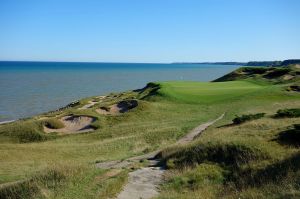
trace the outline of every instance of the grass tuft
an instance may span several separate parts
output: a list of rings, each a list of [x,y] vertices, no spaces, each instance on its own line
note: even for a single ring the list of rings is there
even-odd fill
[[[44,125],[49,128],[54,129],[59,129],[64,127],[65,125],[59,120],[55,118],[50,118],[52,119],[48,119],[44,121]]]

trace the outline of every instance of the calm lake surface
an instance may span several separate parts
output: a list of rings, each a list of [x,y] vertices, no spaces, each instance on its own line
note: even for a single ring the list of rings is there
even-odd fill
[[[27,117],[59,108],[73,101],[84,97],[107,94],[108,93],[135,89],[144,87],[148,82],[155,81],[184,80],[197,81],[210,81],[219,77],[239,67],[240,66],[224,65],[196,64],[152,64],[108,63],[83,63],[49,62],[0,62],[0,121],[4,121]]]

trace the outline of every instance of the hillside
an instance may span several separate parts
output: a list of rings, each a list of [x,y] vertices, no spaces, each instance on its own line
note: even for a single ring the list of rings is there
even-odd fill
[[[248,66],[266,66],[271,67],[286,66],[291,65],[300,64],[300,60],[298,59],[288,59],[290,60],[278,61],[252,61],[248,62],[245,64],[243,65]]]
[[[226,75],[215,80],[213,81],[216,82],[230,81],[239,80],[249,80],[260,81],[268,83],[281,83],[279,84],[298,82],[300,78],[300,69],[299,65],[288,65],[290,66],[272,67],[243,67],[236,70]]]
[[[112,198],[117,196],[126,184],[131,173],[147,166],[148,159],[140,159],[120,168],[99,168],[94,165],[111,161],[119,161],[159,151],[160,164],[166,165],[163,183],[158,198],[289,198],[300,196],[298,184],[300,178],[299,169],[299,128],[300,120],[299,116],[300,98],[299,93],[286,89],[299,81],[299,69],[296,65],[282,68],[242,68],[220,78],[215,82],[162,82],[150,83],[143,89],[92,97],[80,100],[62,109],[0,126],[0,159],[6,161],[0,161],[0,198]],[[210,127],[191,143],[178,145],[176,142],[197,126],[217,118],[224,113],[225,116]]]

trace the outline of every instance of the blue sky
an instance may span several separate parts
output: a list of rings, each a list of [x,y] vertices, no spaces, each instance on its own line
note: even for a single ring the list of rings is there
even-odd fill
[[[292,58],[300,58],[300,1],[296,0],[163,0],[28,0],[0,0],[0,60],[70,61],[136,62],[219,61],[277,60]]]

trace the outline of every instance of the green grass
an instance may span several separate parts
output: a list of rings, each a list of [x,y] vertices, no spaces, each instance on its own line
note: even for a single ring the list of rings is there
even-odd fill
[[[46,127],[53,129],[59,129],[64,127],[64,124],[59,120],[55,118],[50,118],[52,119],[48,119],[44,121],[43,122]]]
[[[63,198],[67,199],[72,198],[109,198],[114,197],[117,193],[121,191],[122,185],[126,182],[127,176],[127,169],[112,176],[107,175],[107,171],[80,165],[73,166],[65,165],[54,165],[41,171],[26,180],[0,186],[0,198],[18,198],[22,199],[39,198],[43,199],[46,198]]]
[[[250,93],[252,93],[264,88],[263,86],[251,82],[243,81],[235,81],[231,82],[219,82],[215,83],[209,82],[165,82],[161,84],[162,86],[160,93],[171,99],[186,103],[202,103],[209,104],[221,102],[222,104],[226,100],[233,100]]]
[[[60,165],[56,170],[62,169],[68,164],[73,172],[67,175],[59,189],[53,189],[38,183],[39,190],[49,193],[51,197],[62,198],[86,198],[85,195],[89,189],[88,198],[99,197],[105,198],[111,197],[118,192],[125,181],[127,171],[112,179],[100,180],[100,184],[94,182],[94,178],[104,179],[105,171],[93,167],[96,161],[119,160],[163,148],[172,144],[194,127],[202,123],[216,118],[226,111],[225,118],[216,124],[220,126],[227,124],[238,114],[253,114],[264,111],[267,115],[274,115],[277,109],[300,107],[300,96],[295,92],[289,92],[284,89],[287,85],[274,85],[258,83],[251,81],[235,81],[233,82],[208,83],[202,82],[165,82],[154,84],[138,92],[131,91],[120,94],[112,94],[101,103],[88,110],[79,110],[75,107],[71,107],[59,112],[50,113],[28,120],[0,126],[0,160],[5,160],[0,162],[0,183],[12,182],[18,180],[31,179],[38,175],[47,173],[47,169],[53,164]],[[250,159],[246,161],[241,161],[240,164],[258,164],[263,168],[264,160],[268,162],[286,157],[298,149],[292,148],[286,149],[279,143],[266,141],[273,139],[276,131],[271,130],[287,126],[299,122],[297,118],[276,120],[268,117],[267,118],[249,122],[235,127],[222,128],[212,127],[201,138],[205,151],[214,151],[218,157],[223,157],[223,152],[231,154],[235,152],[249,155]],[[194,162],[197,166],[195,171],[201,171],[199,175],[191,171],[183,174],[182,179],[191,178],[197,183],[192,186],[195,193],[200,190],[208,196],[215,196],[215,188],[225,189],[222,183],[229,171],[227,167],[232,165],[218,162],[208,156]],[[69,114],[90,116],[98,118],[92,125],[98,127],[94,132],[72,135],[55,135],[55,139],[50,139],[43,133],[40,118],[47,116],[51,118],[64,116]],[[103,106],[108,106],[119,101],[133,98],[137,98],[139,106],[119,116],[99,115],[94,109]],[[20,142],[20,134],[25,133],[30,138],[30,131],[48,139],[29,139],[29,143]],[[163,190],[162,196],[177,196],[171,185]],[[212,176],[210,184],[202,186],[204,176]],[[81,106],[94,98],[88,98],[80,101]],[[174,161],[174,171],[181,177],[181,172],[177,171],[176,162]],[[190,187],[186,184],[183,189],[190,191]],[[272,121],[284,121],[274,125]],[[202,173],[209,169],[212,173]],[[76,169],[78,164],[83,169]],[[190,183],[184,179],[182,183]]]
[[[282,144],[277,137],[286,131],[296,133],[293,125],[298,124],[300,120],[296,118],[290,119],[276,119],[268,117],[248,122],[237,126],[221,127],[218,125],[209,129],[200,137],[191,144],[186,146],[166,148],[162,153],[162,157],[166,159],[169,169],[167,172],[167,183],[163,186],[163,190],[159,198],[248,198],[255,198],[294,197],[299,196],[300,192],[298,185],[298,181],[300,178],[299,166],[300,158],[300,149],[291,143]],[[219,171],[216,179],[223,179],[215,181],[213,177],[211,182],[209,177],[206,182],[194,180],[194,175],[204,176],[209,175],[215,170]],[[205,166],[208,164],[213,167],[200,171],[196,168]],[[182,196],[182,193],[188,193],[189,196]],[[182,184],[182,186],[178,186],[178,182]]]

